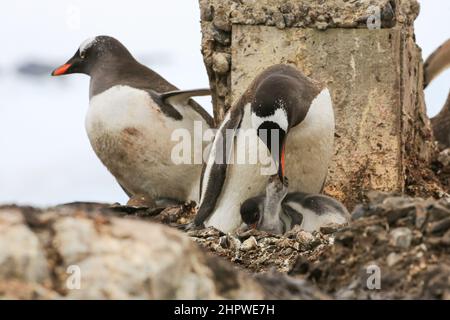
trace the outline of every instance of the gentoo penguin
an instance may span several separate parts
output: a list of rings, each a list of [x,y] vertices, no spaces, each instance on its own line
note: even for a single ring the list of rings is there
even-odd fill
[[[227,113],[217,132],[212,144],[209,158],[205,166],[202,178],[199,207],[195,219],[187,228],[200,228],[204,226],[212,226],[224,232],[230,232],[241,226],[240,206],[245,200],[263,193],[270,175],[277,175],[281,181],[286,173],[291,179],[290,184],[292,190],[318,194],[322,190],[333,151],[334,131],[334,116],[331,98],[328,90],[321,84],[307,77],[293,66],[279,64],[269,67],[255,78],[251,85]],[[260,154],[270,154],[270,164]],[[255,158],[259,161],[249,161]]]
[[[192,141],[203,141],[202,130],[194,131],[194,122],[204,130],[213,126],[213,120],[204,109],[190,98],[199,95],[209,95],[209,89],[184,91],[180,91],[158,74],[135,60],[128,50],[117,40],[108,36],[97,36],[83,42],[73,57],[63,65],[52,72],[52,76],[57,76],[75,73],[90,75],[89,107],[85,123],[90,142],[97,155],[130,197],[135,197],[131,203],[149,203],[175,202],[190,200],[198,200],[198,192],[203,160],[198,163],[180,164],[173,161],[171,157],[172,151],[177,144],[171,136],[176,129],[187,130]],[[202,147],[195,149],[190,158],[202,159]]]
[[[431,54],[424,64],[424,88],[426,88],[430,82],[446,69],[450,66],[450,39],[449,39]],[[435,139],[446,148],[450,147],[450,92],[447,99],[447,100],[440,113],[431,119],[431,123]]]
[[[281,183],[279,179],[272,179],[267,186],[265,196],[254,197],[246,200],[242,205],[240,211],[243,222],[248,226],[261,230],[278,234],[282,234],[292,229],[295,225],[299,225],[303,230],[310,232],[319,231],[321,227],[334,224],[341,225],[347,224],[350,220],[350,215],[347,209],[338,201],[330,197],[319,194],[311,194],[300,192],[287,193],[287,183]]]

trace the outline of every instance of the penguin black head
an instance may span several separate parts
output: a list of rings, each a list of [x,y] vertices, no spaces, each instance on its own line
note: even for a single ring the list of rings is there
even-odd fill
[[[241,205],[240,212],[242,220],[249,226],[256,228],[260,220],[261,216],[261,200],[257,197],[248,199]]]
[[[117,62],[133,60],[134,62],[134,59],[127,49],[117,39],[107,36],[97,36],[97,37],[86,39],[80,46],[72,58],[69,59],[66,63],[54,70],[51,74],[53,76],[57,76],[75,73],[80,73],[90,75],[95,69],[107,67],[112,64]]]

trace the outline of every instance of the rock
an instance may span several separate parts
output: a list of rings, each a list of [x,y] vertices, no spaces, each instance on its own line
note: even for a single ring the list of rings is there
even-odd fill
[[[228,33],[218,29],[215,29],[213,33],[213,37],[215,41],[224,46],[229,46],[231,43],[231,38],[230,33]]]
[[[230,65],[231,57],[229,54],[223,53],[214,53],[213,56],[213,70],[219,74],[226,74],[229,70]]]
[[[326,30],[328,27],[329,26],[327,22],[323,22],[317,21],[315,25],[318,30]]]
[[[229,249],[235,251],[241,247],[241,243],[240,240],[233,236],[228,234],[229,235],[222,236],[219,243],[222,248]]]
[[[301,243],[308,244],[314,241],[315,239],[313,235],[311,233],[301,230],[301,231],[297,233],[296,238],[297,241]]]
[[[231,23],[229,18],[229,14],[224,7],[220,6],[219,6],[215,9],[216,11],[214,16],[213,23],[214,27],[222,31],[229,32],[231,31]]]
[[[450,208],[446,207],[442,201],[439,201],[441,202],[430,204],[432,205],[428,206],[429,220],[431,222],[435,222],[450,217]]]
[[[450,229],[450,217],[446,218],[436,222],[430,223],[427,229],[428,233],[435,234],[442,234],[446,232],[446,231]]]
[[[412,232],[410,229],[402,227],[403,228],[399,228],[393,229],[390,233],[390,239],[391,245],[401,248],[406,249],[410,247],[412,239]]]
[[[441,163],[443,167],[449,167],[450,165],[450,148],[446,148],[448,149],[445,149],[439,153],[437,160]]]
[[[94,208],[86,212],[81,206],[71,205],[43,210],[15,207],[0,207],[0,298],[23,298],[44,299],[53,298],[88,299],[262,299],[275,297],[273,292],[286,297],[315,297],[321,292],[309,284],[302,282],[295,292],[286,287],[275,288],[277,281],[272,281],[281,275],[262,276],[255,278],[237,270],[228,263],[206,254],[185,234],[165,226],[134,218],[119,218],[116,212]],[[215,230],[207,230],[203,233],[217,238],[223,236]],[[245,244],[249,249],[255,246],[256,241],[255,237],[250,237]]]
[[[402,256],[399,254],[392,252],[387,256],[387,261],[386,261],[388,266],[391,267],[398,263],[398,262],[402,260]]]
[[[244,251],[248,251],[256,249],[258,244],[256,239],[253,235],[246,240],[244,241],[240,247],[240,250]]]
[[[37,236],[28,226],[24,218],[20,213],[20,209],[11,207],[4,210],[0,213],[0,279],[20,278],[26,282],[35,283],[40,283],[45,286],[51,282],[49,269],[46,258],[46,249],[40,241]]]

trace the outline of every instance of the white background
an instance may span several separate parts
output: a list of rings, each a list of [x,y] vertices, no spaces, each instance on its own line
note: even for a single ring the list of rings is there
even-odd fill
[[[55,66],[63,63],[72,56],[81,42],[88,37],[104,34],[116,37],[142,62],[160,73],[180,88],[188,89],[209,86],[200,51],[200,33],[198,0],[152,0],[148,1],[75,0],[71,1],[51,0],[21,0],[15,1],[3,1],[0,10],[0,203],[15,203],[39,205],[43,206],[79,200],[87,201],[126,202],[126,197],[113,178],[101,164],[91,149],[84,128],[84,118],[88,105],[88,77],[81,75],[55,78],[47,77],[27,77],[16,72],[17,66],[25,62],[37,62]],[[421,0],[421,13],[416,23],[416,36],[425,58],[444,41],[450,38],[450,1],[438,0]],[[436,114],[444,102],[450,87],[450,69],[425,91],[429,115]],[[200,101],[211,111],[209,100]]]

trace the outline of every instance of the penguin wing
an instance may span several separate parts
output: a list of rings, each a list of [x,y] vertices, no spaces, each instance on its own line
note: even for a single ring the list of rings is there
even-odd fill
[[[202,176],[200,188],[200,202],[198,211],[193,224],[197,226],[202,226],[214,210],[218,199],[221,193],[226,177],[226,171],[232,152],[232,144],[236,135],[236,132],[240,125],[242,118],[242,110],[237,109],[228,112],[217,132],[212,144],[208,160],[205,164],[202,172]]]
[[[180,106],[189,106],[203,118],[207,122],[210,127],[214,127],[214,121],[212,117],[197,103],[190,98],[200,96],[211,96],[211,91],[208,87],[203,89],[181,90],[170,91],[160,94],[160,98],[163,103],[173,106],[177,105]]]
[[[450,67],[450,39],[449,39],[444,43],[431,54],[427,59],[424,64],[424,88],[426,88],[433,79],[434,79],[441,73]]]
[[[176,104],[177,105],[186,105],[188,102],[190,98],[197,96],[207,96],[211,95],[211,91],[208,87],[203,89],[183,90],[177,90],[166,92],[161,94],[161,98],[164,103],[167,103],[172,105]]]
[[[291,219],[291,228],[292,228],[296,225],[297,225],[301,226],[303,221],[303,216],[301,212],[298,212],[292,208],[285,202],[283,202],[282,205],[282,209],[285,214]]]

